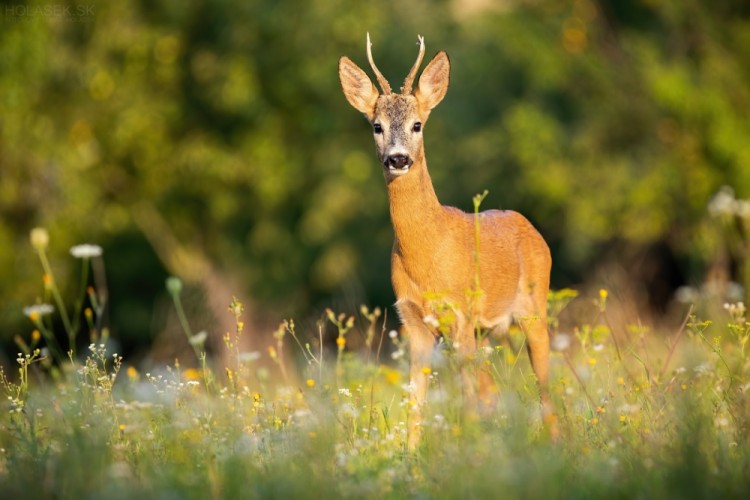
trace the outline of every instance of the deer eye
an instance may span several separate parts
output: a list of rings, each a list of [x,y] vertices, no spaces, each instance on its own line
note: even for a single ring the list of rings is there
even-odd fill
[[[379,124],[377,123],[373,125],[374,133],[379,134],[381,134],[383,131],[382,126]]]
[[[421,122],[416,122],[413,126],[413,132],[420,132],[422,127],[422,126]]]

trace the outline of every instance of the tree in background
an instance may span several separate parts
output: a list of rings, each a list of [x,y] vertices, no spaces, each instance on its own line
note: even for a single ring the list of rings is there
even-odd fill
[[[553,287],[584,281],[608,252],[621,257],[624,248],[664,247],[676,262],[682,280],[699,283],[718,252],[722,241],[706,214],[707,203],[723,184],[732,186],[738,199],[750,197],[750,10],[745,2],[621,2],[580,0],[560,2],[386,2],[363,4],[339,1],[286,2],[275,0],[196,2],[71,2],[69,10],[48,12],[44,2],[3,3],[0,34],[0,269],[0,330],[8,338],[25,326],[20,310],[39,293],[38,272],[26,238],[31,227],[47,226],[61,258],[52,264],[62,273],[70,272],[63,250],[76,243],[95,240],[104,247],[112,291],[111,325],[126,342],[144,343],[153,332],[153,310],[167,274],[177,275],[204,293],[208,324],[221,317],[232,294],[246,295],[256,317],[304,316],[335,299],[384,304],[393,301],[386,271],[392,238],[384,190],[364,121],[349,113],[336,78],[337,57],[345,53],[364,62],[364,32],[370,31],[381,68],[390,79],[403,77],[412,61],[416,34],[425,35],[428,51],[447,50],[452,59],[452,84],[444,104],[427,126],[426,141],[435,184],[442,201],[469,209],[472,194],[490,189],[484,207],[513,208],[529,216],[551,243],[555,260]]]

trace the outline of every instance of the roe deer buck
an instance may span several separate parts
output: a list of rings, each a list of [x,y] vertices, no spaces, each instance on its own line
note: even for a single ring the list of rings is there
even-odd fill
[[[410,351],[410,391],[408,447],[413,450],[419,442],[421,410],[426,398],[429,369],[436,336],[424,319],[434,313],[430,296],[439,295],[452,305],[455,320],[450,331],[460,359],[469,362],[476,349],[475,326],[495,330],[506,330],[513,318],[525,332],[530,360],[539,384],[545,422],[555,424],[549,408],[547,392],[549,346],[546,316],[546,308],[551,262],[550,252],[543,238],[526,218],[513,211],[488,210],[478,214],[478,237],[476,216],[439,203],[427,169],[422,133],[430,112],[445,97],[449,82],[449,59],[444,51],[438,52],[424,70],[414,91],[412,86],[424,55],[424,39],[419,37],[419,54],[405,81],[400,94],[395,93],[373,62],[369,34],[367,38],[367,57],[382,90],[381,95],[364,71],[344,55],[339,62],[339,77],[348,103],[366,116],[373,128],[378,159],[383,166],[395,239],[391,257],[393,289],[397,298],[396,307],[409,339]],[[474,402],[474,385],[467,369],[462,369],[463,388],[468,400]]]

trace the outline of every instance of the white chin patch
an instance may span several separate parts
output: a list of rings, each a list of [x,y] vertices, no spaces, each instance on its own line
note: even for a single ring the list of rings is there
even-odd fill
[[[406,174],[409,170],[410,166],[407,166],[403,168],[399,168],[389,167],[388,170],[389,174],[393,176],[400,176]]]

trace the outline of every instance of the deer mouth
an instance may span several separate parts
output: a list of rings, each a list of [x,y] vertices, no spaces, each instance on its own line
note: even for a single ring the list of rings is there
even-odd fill
[[[412,159],[408,154],[400,153],[388,155],[383,162],[383,165],[391,176],[398,176],[406,174],[409,170],[413,163]]]
[[[390,175],[394,176],[398,176],[405,175],[409,170],[411,165],[408,164],[401,167],[389,166],[386,167],[386,169],[389,174]]]

